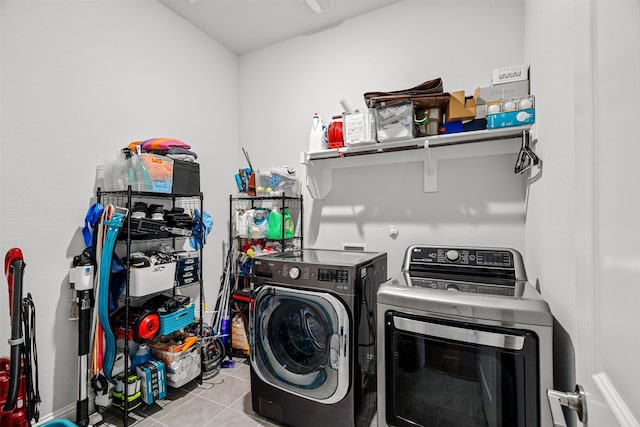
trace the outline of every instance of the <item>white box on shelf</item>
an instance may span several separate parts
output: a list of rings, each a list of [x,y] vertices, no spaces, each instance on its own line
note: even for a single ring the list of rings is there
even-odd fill
[[[176,262],[169,262],[171,263],[158,264],[140,268],[131,267],[130,272],[130,276],[129,291],[131,296],[138,297],[164,291],[173,288],[176,271]]]
[[[354,113],[343,113],[344,140],[345,146],[368,144],[374,144],[377,142],[376,137],[376,130],[374,109],[361,112],[357,110]]]
[[[385,142],[416,137],[415,136],[414,115],[413,102],[403,102],[403,103],[386,106],[376,107],[376,124],[377,138],[380,143]]]
[[[492,81],[492,85],[496,85],[518,81],[527,80],[529,79],[529,65],[516,65],[512,66],[499,68],[493,70]]]

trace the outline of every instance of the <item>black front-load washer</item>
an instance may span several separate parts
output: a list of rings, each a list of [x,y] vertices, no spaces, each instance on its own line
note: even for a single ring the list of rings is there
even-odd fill
[[[376,411],[376,293],[379,285],[387,279],[387,254],[382,253],[311,249],[261,256],[254,259],[252,277],[254,287],[250,313],[251,381],[252,406],[254,411],[278,423],[291,426],[369,426]]]

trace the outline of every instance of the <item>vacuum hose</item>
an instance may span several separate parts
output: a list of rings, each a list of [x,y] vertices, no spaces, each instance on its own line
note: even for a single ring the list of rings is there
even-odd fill
[[[99,268],[100,279],[98,295],[98,317],[103,330],[105,342],[105,349],[103,357],[103,372],[108,381],[115,384],[115,380],[112,377],[112,370],[115,362],[116,346],[115,336],[110,324],[108,308],[109,282],[111,263],[116,239],[123,222],[126,215],[120,212],[115,212],[110,219],[103,222],[107,227],[107,230],[101,258]]]
[[[15,259],[8,267],[8,277],[12,276],[12,282],[8,287],[12,288],[11,309],[11,339],[8,341],[11,348],[10,359],[10,379],[7,399],[2,409],[6,412],[13,410],[17,401],[21,377],[21,347],[24,342],[22,330],[22,282],[24,269],[25,265],[22,259]]]

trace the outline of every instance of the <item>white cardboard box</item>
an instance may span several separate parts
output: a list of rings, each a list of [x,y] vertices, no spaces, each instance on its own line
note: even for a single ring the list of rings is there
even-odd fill
[[[509,83],[492,86],[477,88],[475,92],[476,106],[486,104],[487,102],[504,99],[518,98],[524,96],[529,95],[529,80],[522,80]]]
[[[493,70],[492,85],[496,85],[518,81],[527,80],[529,79],[529,66],[525,65],[517,65],[513,66],[498,68]]]

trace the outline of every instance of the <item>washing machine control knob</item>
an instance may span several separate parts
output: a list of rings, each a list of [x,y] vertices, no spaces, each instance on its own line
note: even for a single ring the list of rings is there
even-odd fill
[[[445,255],[446,259],[450,262],[457,262],[460,258],[460,253],[456,250],[448,250]]]
[[[289,271],[289,277],[292,279],[297,279],[300,275],[300,269],[297,267],[291,267]]]

